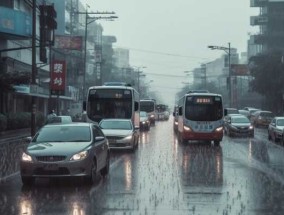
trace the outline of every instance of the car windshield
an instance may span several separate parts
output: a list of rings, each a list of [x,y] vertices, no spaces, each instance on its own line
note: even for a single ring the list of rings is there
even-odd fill
[[[145,112],[140,112],[140,117],[147,117],[147,113]]]
[[[130,121],[116,121],[104,120],[106,121],[101,121],[100,126],[103,129],[115,129],[130,130],[132,129],[132,125]]]
[[[232,117],[231,122],[234,123],[249,123],[250,122],[248,118],[242,117]]]
[[[90,129],[88,126],[61,126],[63,127],[57,126],[49,126],[47,127],[43,127],[35,136],[32,141],[33,142],[88,142],[91,140],[91,136]]]
[[[260,114],[262,117],[272,118],[273,116],[273,114],[269,112],[264,112]]]
[[[276,126],[284,126],[284,119],[278,119],[276,124],[278,125]]]

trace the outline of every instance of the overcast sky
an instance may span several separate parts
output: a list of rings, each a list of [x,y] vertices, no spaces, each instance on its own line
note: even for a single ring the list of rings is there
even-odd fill
[[[116,35],[117,41],[113,47],[126,48],[130,50],[130,65],[135,67],[144,66],[143,72],[146,74],[146,82],[153,80],[151,84],[151,89],[159,93],[163,100],[170,105],[174,105],[176,91],[183,86],[182,82],[186,81],[184,71],[193,69],[203,63],[209,62],[219,57],[225,53],[220,50],[211,50],[207,48],[208,45],[227,46],[229,41],[232,48],[237,48],[239,53],[246,51],[246,46],[249,34],[257,31],[257,28],[250,27],[250,16],[257,15],[259,8],[250,8],[250,0],[144,0],[85,0],[92,11],[114,11],[119,18],[112,22],[108,21],[100,21],[104,29],[103,35]]]

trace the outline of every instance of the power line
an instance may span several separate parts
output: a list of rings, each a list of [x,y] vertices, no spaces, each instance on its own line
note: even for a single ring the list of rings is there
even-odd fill
[[[133,48],[125,47],[117,46],[113,45],[118,48],[122,48],[131,50],[141,52],[151,53],[154,54],[163,55],[176,57],[189,58],[201,59],[205,60],[209,60],[208,58],[193,56],[189,56],[177,54],[169,53],[162,52],[150,50],[148,50]]]

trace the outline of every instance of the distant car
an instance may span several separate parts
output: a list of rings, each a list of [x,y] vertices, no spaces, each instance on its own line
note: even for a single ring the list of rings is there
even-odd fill
[[[247,117],[250,119],[251,119],[252,114],[255,112],[260,110],[261,109],[250,107],[244,107],[243,109],[248,111],[249,113]]]
[[[151,126],[148,114],[146,113],[148,112],[142,111],[140,113],[140,130],[144,130],[149,131]]]
[[[227,115],[224,121],[224,128],[225,134],[226,134],[231,137],[233,136],[237,136],[254,137],[254,127],[251,123],[249,119],[247,117],[240,114],[230,114],[228,115]]]
[[[46,124],[61,123],[65,124],[66,123],[72,123],[72,117],[67,115],[68,116],[54,116],[47,119]]]
[[[62,177],[84,177],[88,182],[93,183],[97,173],[100,173],[104,176],[108,174],[109,170],[110,155],[107,138],[105,136],[99,126],[92,123],[70,123],[66,124],[49,124],[44,126],[37,132],[33,138],[28,138],[30,141],[26,149],[22,154],[20,162],[20,173],[22,181],[24,185],[31,185],[37,177],[51,178]]]
[[[109,142],[109,145],[110,149],[129,149],[132,151],[136,151],[134,150],[138,147],[139,139],[139,127],[134,127],[134,126],[131,120],[125,119],[104,119],[100,121],[99,125],[102,130],[107,138]]]
[[[271,121],[274,116],[274,114],[270,111],[258,110],[260,111],[254,111],[256,112],[252,113],[250,119],[254,126],[257,127],[261,126],[265,127],[269,127],[267,126],[269,125]]]
[[[283,140],[284,124],[284,117],[274,117],[271,121],[269,125],[268,126],[268,140],[273,140],[274,142],[281,141],[283,144]]]
[[[239,111],[239,113],[247,117],[249,116],[249,111],[247,110],[241,109],[237,110]]]
[[[239,113],[238,109],[234,108],[224,108],[224,116],[228,115],[229,114],[239,114]]]
[[[173,120],[173,129],[175,133],[177,132],[178,128],[178,106],[175,106],[174,108],[173,115],[174,119]]]
[[[169,111],[165,111],[164,114],[164,120],[169,120],[169,115],[170,115]]]

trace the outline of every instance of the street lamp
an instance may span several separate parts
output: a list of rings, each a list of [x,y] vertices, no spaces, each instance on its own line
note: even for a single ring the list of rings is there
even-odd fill
[[[218,46],[209,46],[207,47],[211,49],[212,50],[221,50],[225,51],[228,55],[228,67],[229,73],[228,77],[229,93],[229,99],[230,107],[232,107],[232,90],[231,75],[232,77],[231,70],[231,61],[230,63],[231,59],[230,60],[231,56],[231,47],[230,43],[228,43],[228,47]]]

